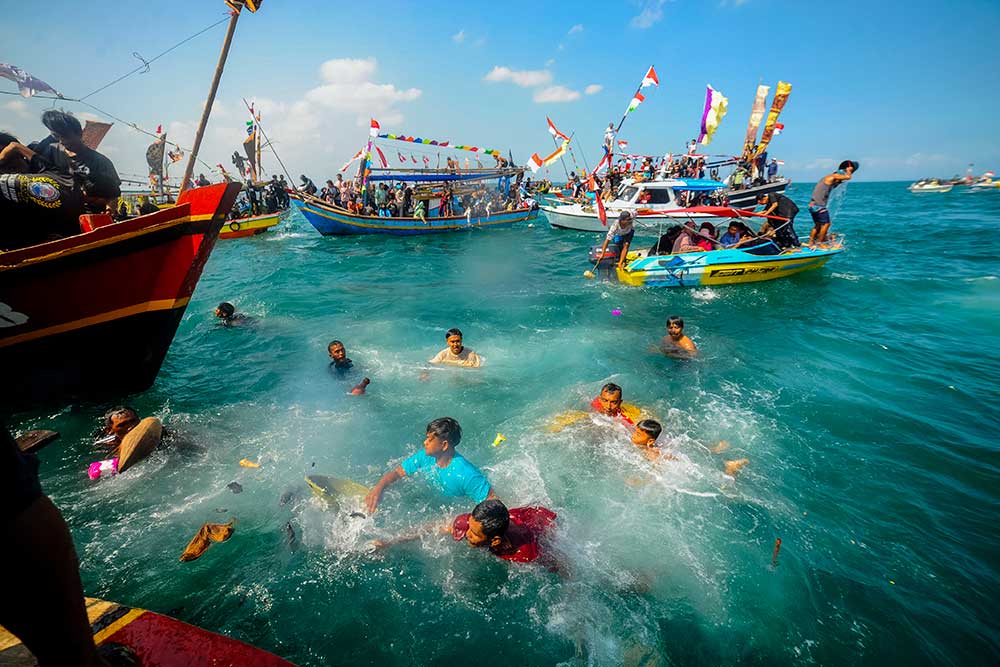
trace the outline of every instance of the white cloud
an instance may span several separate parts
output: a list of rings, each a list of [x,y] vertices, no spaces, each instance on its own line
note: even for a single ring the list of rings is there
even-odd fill
[[[599,84],[591,84],[585,87],[584,92],[587,95],[591,95],[595,94],[599,92],[603,89],[603,86]]]
[[[584,26],[581,24],[575,24],[569,29],[567,35],[571,35],[582,32],[584,30]]]
[[[546,70],[513,70],[504,66],[495,66],[484,78],[485,81],[494,82],[510,82],[521,87],[532,87],[545,85],[551,82],[552,78],[552,74]]]
[[[817,158],[807,163],[805,167],[807,169],[833,169],[839,162],[833,158]]]
[[[402,121],[402,115],[396,108],[397,104],[416,100],[423,94],[419,88],[398,88],[393,84],[375,82],[371,80],[377,68],[376,58],[361,59],[335,59],[324,62],[319,69],[325,83],[306,92],[302,100],[291,107],[291,112],[303,115],[309,112],[305,105],[310,104],[323,109],[357,114],[356,120],[359,125],[367,124],[369,115],[391,123]]]
[[[558,103],[575,101],[581,97],[579,92],[560,85],[550,86],[539,90],[534,94],[533,99],[536,103]]]
[[[23,100],[15,99],[2,105],[2,108],[10,111],[22,118],[29,118],[34,115],[28,110],[28,105]]]
[[[464,29],[462,29],[450,38],[456,43],[460,43],[464,42],[466,37]]]
[[[631,19],[630,24],[633,28],[642,29],[648,29],[663,18],[663,6],[666,0],[644,0],[641,4],[642,9],[640,13]]]

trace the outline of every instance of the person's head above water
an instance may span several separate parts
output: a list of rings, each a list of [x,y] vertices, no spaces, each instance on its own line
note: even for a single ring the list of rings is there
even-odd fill
[[[499,499],[487,499],[477,505],[472,512],[468,521],[468,528],[465,535],[468,544],[472,547],[486,546],[494,548],[500,545],[509,527],[510,517],[508,509]]]
[[[346,358],[346,349],[343,343],[338,340],[333,340],[328,345],[328,353],[330,358],[336,362],[343,362]]]
[[[133,408],[126,406],[118,406],[108,411],[104,416],[104,424],[103,433],[107,435],[114,435],[119,441],[139,423],[140,419],[137,413]]]
[[[235,308],[230,302],[220,302],[215,311],[215,317],[222,319],[227,319],[232,318],[235,313]]]
[[[451,352],[456,355],[460,354],[464,350],[463,341],[463,333],[457,328],[451,328],[445,333],[446,342]]]
[[[678,339],[683,336],[684,322],[682,318],[678,316],[670,316],[667,321],[666,328],[671,338]]]
[[[845,173],[852,174],[858,171],[860,165],[857,161],[849,160],[844,160],[838,167],[838,171],[844,171]]]
[[[602,387],[599,398],[602,413],[611,416],[616,416],[621,413],[622,396],[623,392],[621,387],[614,383],[607,383]]]
[[[650,419],[646,419],[639,422],[636,426],[631,437],[632,443],[638,446],[648,447],[654,446],[657,439],[662,432],[662,428],[658,421]]]
[[[435,458],[445,455],[454,455],[454,448],[461,442],[462,430],[458,422],[450,417],[440,417],[427,424],[424,448],[426,454]]]

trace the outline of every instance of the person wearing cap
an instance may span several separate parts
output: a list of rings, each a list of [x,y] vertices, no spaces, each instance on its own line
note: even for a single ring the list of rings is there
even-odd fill
[[[784,249],[801,246],[793,225],[795,217],[799,211],[798,206],[789,198],[783,194],[777,193],[760,193],[757,197],[757,204],[764,207],[761,214],[767,216],[776,216],[787,219],[783,221],[771,221],[767,217],[758,235],[764,236],[768,235],[772,236],[781,248]]]
[[[814,223],[814,227],[810,234],[809,245],[813,246],[817,243],[821,244],[826,242],[831,220],[827,206],[831,191],[846,181],[850,180],[859,167],[858,161],[845,160],[839,165],[838,170],[820,179],[814,188],[809,205],[809,209]]]
[[[630,211],[622,211],[617,221],[613,223],[606,236],[600,252],[599,257],[603,257],[610,242],[621,248],[620,249],[619,259],[616,266],[620,267],[624,265],[626,256],[635,231],[633,224],[634,218],[634,214]]]

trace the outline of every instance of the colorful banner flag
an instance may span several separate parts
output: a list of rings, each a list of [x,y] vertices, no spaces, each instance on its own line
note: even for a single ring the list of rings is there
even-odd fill
[[[536,152],[529,159],[526,166],[530,168],[534,174],[539,170],[543,166],[543,162]]]
[[[550,118],[546,117],[548,125],[548,129],[549,133],[558,138],[568,141],[570,137],[559,131],[554,125]]]
[[[786,103],[792,88],[791,84],[779,81],[769,114],[763,130],[759,144],[756,151],[756,155],[758,156],[765,152],[773,136],[776,123],[778,118]]]
[[[561,158],[566,151],[569,144],[569,141],[564,140],[562,144],[552,153],[542,160],[542,164],[545,166],[549,166]]]
[[[719,92],[713,89],[709,84],[707,87],[705,104],[701,121],[701,129],[698,141],[703,145],[710,144],[714,134],[726,113],[728,104],[728,99]]]
[[[165,145],[164,138],[161,137],[156,139],[153,143],[148,146],[146,154],[147,164],[149,167],[151,176],[161,174],[163,162]]]
[[[96,150],[107,133],[114,124],[87,120],[83,129],[82,141],[89,149]]]
[[[248,174],[255,182],[257,179],[256,146],[256,135],[253,126],[253,122],[249,121],[249,129],[250,133],[243,143],[244,151],[247,157],[249,165],[248,168]]]
[[[764,114],[766,98],[769,91],[770,86],[759,85],[757,89],[745,137],[743,154],[747,155],[752,151],[757,139],[757,132]]]
[[[501,157],[500,151],[495,149],[490,149],[464,145],[457,145],[451,146],[449,141],[440,141],[410,136],[391,134],[390,133],[373,135],[379,138],[435,146],[457,150],[465,150],[478,153],[487,154],[492,156]]]
[[[371,119],[370,128],[370,137],[376,137],[380,129],[380,125],[375,119]]]
[[[19,93],[22,97],[29,98],[38,93],[50,92],[61,99],[64,96],[45,82],[38,79],[16,66],[8,64],[0,63],[0,77],[8,79],[16,83],[18,87]]]
[[[653,66],[650,67],[642,81],[640,89],[645,88],[651,85],[658,87],[659,81]]]

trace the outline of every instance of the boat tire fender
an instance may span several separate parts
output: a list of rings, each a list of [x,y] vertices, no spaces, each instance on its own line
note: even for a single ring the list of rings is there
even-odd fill
[[[229,223],[229,230],[232,232],[236,232],[240,231],[241,227],[241,224],[237,221],[233,221]]]

